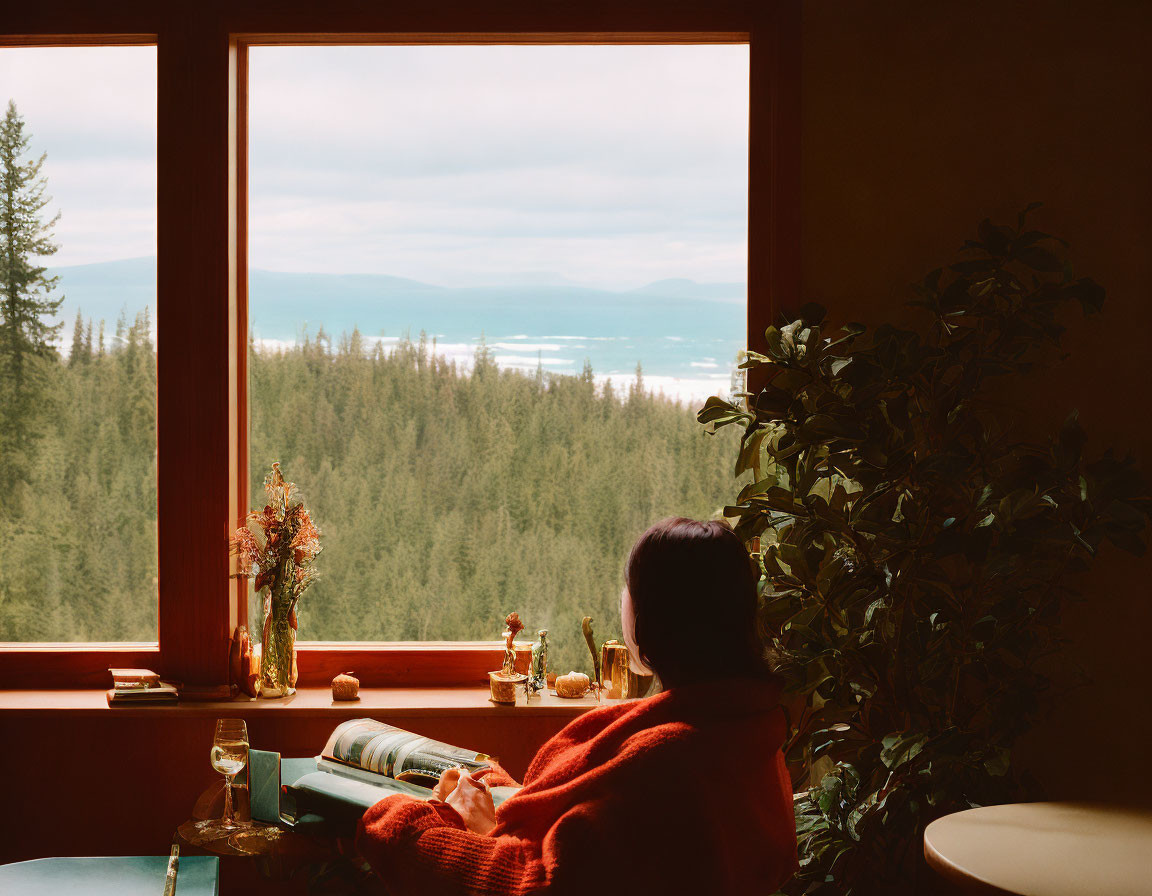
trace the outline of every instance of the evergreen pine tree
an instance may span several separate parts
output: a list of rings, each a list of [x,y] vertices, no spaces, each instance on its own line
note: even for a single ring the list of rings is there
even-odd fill
[[[47,154],[33,160],[24,160],[30,141],[14,102],[10,101],[0,127],[0,421],[0,485],[7,489],[27,474],[30,447],[37,434],[43,384],[36,368],[38,362],[56,355],[51,341],[63,324],[49,324],[48,319],[57,312],[63,298],[50,298],[58,278],[49,276],[46,268],[35,263],[34,259],[54,254],[57,249],[51,232],[60,215],[45,221],[44,211],[51,198],[45,194],[46,180],[40,173]]]
[[[69,367],[75,366],[82,362],[84,350],[84,324],[81,312],[78,310],[73,331],[71,347],[68,362]]]
[[[482,330],[478,344],[474,352],[473,374],[481,380],[496,368],[495,354],[487,344],[485,334]]]
[[[111,353],[114,355],[120,352],[123,348],[126,342],[127,338],[128,325],[126,315],[126,311],[123,307],[118,316],[111,349]]]
[[[644,396],[644,383],[643,376],[642,365],[639,361],[636,367],[635,378],[629,390],[629,400],[634,401],[641,400]]]

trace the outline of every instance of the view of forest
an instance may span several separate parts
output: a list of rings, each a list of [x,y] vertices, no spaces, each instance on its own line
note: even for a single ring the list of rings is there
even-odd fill
[[[481,346],[470,374],[434,354],[424,338],[387,350],[353,333],[333,343],[322,335],[284,351],[253,351],[250,357],[250,468],[253,506],[262,506],[261,484],[271,462],[279,459],[287,476],[299,485],[323,535],[322,578],[301,601],[300,637],[319,640],[492,640],[499,637],[505,613],[519,611],[529,631],[548,628],[554,668],[583,668],[587,654],[579,631],[582,615],[594,616],[598,638],[619,635],[619,597],[624,559],[635,538],[653,521],[672,514],[712,516],[730,494],[733,450],[701,431],[691,408],[649,393],[640,380],[599,390],[587,365],[580,376],[500,370]]]
[[[323,334],[285,350],[251,350],[250,447],[253,507],[262,505],[261,479],[275,459],[299,485],[323,534],[322,577],[301,602],[300,636],[312,640],[494,640],[506,611],[519,610],[530,630],[548,628],[555,668],[585,667],[579,618],[593,615],[598,637],[619,636],[618,604],[623,562],[635,537],[654,520],[672,514],[711,516],[730,492],[732,452],[702,432],[690,408],[645,391],[640,380],[599,389],[589,367],[579,376],[501,370],[481,347],[470,373],[436,355],[422,338],[386,349],[354,332],[334,342]],[[70,353],[41,362],[46,413],[31,465],[0,517],[0,538],[9,547],[0,574],[0,640],[153,640],[156,628],[155,356],[145,314],[105,337],[101,326],[77,320]]]

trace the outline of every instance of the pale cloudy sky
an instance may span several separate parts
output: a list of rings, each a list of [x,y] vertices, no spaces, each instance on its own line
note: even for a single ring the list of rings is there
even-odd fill
[[[630,287],[666,277],[742,282],[745,272],[748,56],[746,46],[633,47],[406,47],[254,48],[251,61],[251,264],[269,270],[386,273],[449,285],[500,282],[512,274],[553,274],[595,285]],[[0,100],[15,99],[33,135],[33,150],[47,150],[50,190],[62,215],[56,234],[62,247],[52,264],[61,266],[155,253],[155,49],[133,48],[0,49]]]
[[[14,100],[32,136],[30,151],[49,153],[43,171],[49,178],[48,192],[54,199],[51,209],[62,213],[55,235],[61,247],[50,264],[68,265],[155,254],[156,50],[152,47],[120,47],[112,48],[0,48],[0,104]]]

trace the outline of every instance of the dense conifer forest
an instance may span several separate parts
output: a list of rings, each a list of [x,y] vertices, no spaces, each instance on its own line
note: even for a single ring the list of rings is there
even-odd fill
[[[146,314],[129,323],[123,319],[110,335],[77,320],[70,357],[37,356],[30,367],[39,393],[31,423],[36,437],[17,458],[16,451],[0,459],[0,472],[11,482],[0,505],[0,542],[4,547],[0,568],[0,641],[155,641],[157,577],[156,505],[156,363]]]
[[[288,349],[250,351],[250,450],[253,506],[262,506],[261,481],[273,460],[299,485],[322,533],[321,579],[301,601],[300,637],[312,640],[494,640],[507,611],[519,610],[530,630],[549,628],[553,666],[564,671],[587,666],[578,627],[582,615],[594,616],[598,639],[619,635],[618,602],[624,560],[635,537],[651,522],[669,514],[711,516],[730,492],[732,451],[701,431],[690,408],[646,391],[641,380],[598,387],[588,367],[578,376],[500,370],[482,345],[469,372],[439,356],[423,338],[386,347],[355,332],[335,341],[321,333]],[[0,570],[0,640],[153,640],[156,628],[156,567],[155,356],[145,315],[109,333],[77,319],[69,357],[40,360],[44,400],[41,431],[29,468],[0,519],[0,541],[7,546]]]
[[[579,618],[593,615],[598,638],[620,635],[618,603],[624,560],[633,541],[652,521],[673,514],[711,516],[730,492],[732,450],[702,432],[690,408],[650,394],[639,381],[598,389],[588,366],[579,377],[498,369],[485,347],[478,349],[471,374],[437,356],[424,339],[388,349],[368,344],[355,332],[334,345],[323,335],[284,352],[254,352],[250,358],[251,458],[252,502],[258,507],[262,479],[273,459],[299,484],[324,536],[320,580],[303,598],[300,637],[324,640],[492,640],[499,636],[505,613],[517,609],[530,631],[548,628],[553,666],[565,671],[586,666]]]

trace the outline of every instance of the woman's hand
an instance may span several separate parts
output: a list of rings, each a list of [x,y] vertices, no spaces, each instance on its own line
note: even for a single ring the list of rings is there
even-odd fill
[[[458,767],[453,767],[445,770],[441,775],[437,784],[432,791],[432,798],[444,802],[447,798],[455,789],[459,778],[461,769]]]
[[[482,769],[470,774],[467,770],[450,769],[443,773],[439,782],[432,794],[436,798],[441,799],[461,816],[467,829],[479,834],[487,834],[496,827],[494,803],[488,785],[481,780],[489,769]],[[444,796],[439,795],[450,787],[450,791]]]

